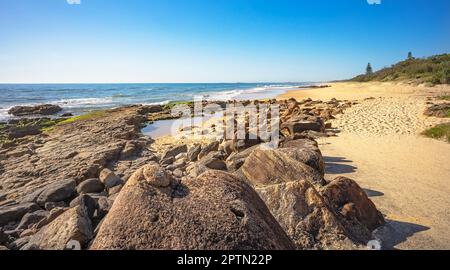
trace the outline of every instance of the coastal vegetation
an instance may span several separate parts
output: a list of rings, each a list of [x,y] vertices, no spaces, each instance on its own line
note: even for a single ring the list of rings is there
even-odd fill
[[[375,72],[371,72],[372,69],[370,63],[366,69],[366,74],[357,76],[350,81],[360,82],[379,81],[411,81],[418,84],[427,83],[431,85],[444,84],[450,84],[450,54],[445,54],[437,55],[426,58],[414,58],[410,52],[407,59],[391,66],[392,67],[387,67]]]
[[[64,119],[60,122],[57,124],[64,124],[71,123],[76,121],[80,121],[90,119],[104,116],[104,115],[106,111],[102,110],[98,110],[98,111],[89,112],[89,113],[73,117],[66,119]]]
[[[16,140],[26,136],[32,135],[36,135],[45,132],[49,132],[53,130],[56,126],[64,124],[72,123],[78,121],[101,117],[105,114],[105,111],[95,111],[86,114],[69,118],[24,118],[22,119],[9,121],[9,123],[0,123],[0,145],[2,145],[15,142]]]
[[[6,127],[6,124],[0,123],[0,145],[7,141],[7,137],[4,131],[5,131]]]
[[[173,101],[171,102],[170,102],[164,106],[164,110],[170,110],[176,106],[179,105],[186,105],[190,107],[193,107],[194,103],[195,102],[189,101]]]
[[[450,123],[444,123],[446,124],[441,124],[427,130],[423,132],[423,135],[435,139],[444,139],[448,142],[450,143]]]

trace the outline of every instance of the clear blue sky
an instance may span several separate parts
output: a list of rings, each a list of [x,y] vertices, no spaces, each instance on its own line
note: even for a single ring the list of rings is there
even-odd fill
[[[349,78],[364,71],[367,62],[371,62],[374,68],[378,69],[405,58],[409,50],[419,57],[441,53],[450,52],[450,0],[381,0],[381,5],[369,5],[366,0],[185,0],[81,0],[81,5],[69,5],[66,0],[0,0],[0,82],[240,82],[317,81]]]

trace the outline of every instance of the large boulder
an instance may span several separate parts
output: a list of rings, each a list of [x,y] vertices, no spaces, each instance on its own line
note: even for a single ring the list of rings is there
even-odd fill
[[[341,218],[341,220],[346,228],[354,235],[363,239],[368,234],[385,223],[385,220],[374,204],[368,197],[362,188],[354,181],[345,177],[338,177],[320,191],[327,202]]]
[[[293,249],[294,246],[280,226],[269,212],[266,206],[249,185],[227,173],[218,171],[209,171],[197,178],[186,180],[181,184],[172,180],[167,187],[166,175],[159,173],[152,174],[148,172],[159,172],[163,170],[157,165],[144,169],[149,173],[144,173],[142,169],[133,175],[122,190],[109,213],[105,218],[91,249],[97,250],[110,249],[125,250],[129,249],[138,250],[168,249],[173,250],[228,250]]]
[[[332,211],[328,207],[314,186],[321,187],[324,183],[323,177],[314,169],[296,160],[279,150],[254,150],[246,160],[241,169],[246,179],[252,184],[271,212],[293,241],[298,249],[347,249],[353,247],[351,240],[345,234],[344,230]]]
[[[34,235],[30,239],[26,245],[22,249],[56,250],[65,250],[70,242],[75,241],[80,244],[81,247],[85,247],[93,237],[93,232],[92,223],[89,217],[89,213],[90,211],[89,206],[84,203],[80,203],[80,205],[74,208],[72,208],[61,214],[55,219],[47,225],[43,227]]]
[[[246,160],[239,171],[244,177],[255,189],[266,204],[273,215],[282,226],[299,249],[353,249],[365,244],[370,240],[372,231],[382,224],[382,217],[360,187],[354,181],[339,178],[327,186],[321,171],[323,161],[319,150],[314,142],[306,140],[287,141],[282,144],[281,148],[274,150],[254,150]],[[303,163],[313,161],[314,169]],[[350,209],[355,209],[353,214]]]
[[[317,118],[307,120],[297,119],[292,119],[281,124],[280,128],[286,136],[287,135],[293,135],[301,133],[306,131],[310,131],[323,132],[325,127],[325,125],[323,121],[320,117],[315,117]]]
[[[308,138],[301,137],[299,138],[294,138],[292,139],[288,138],[280,144],[280,148],[289,148],[306,149],[314,151],[318,153],[321,153],[320,148],[319,150],[318,144],[315,140]]]
[[[325,181],[319,172],[307,165],[292,158],[288,155],[278,150],[262,150],[258,149],[253,151],[242,166],[242,171],[245,176],[252,184],[256,186],[272,184],[278,184],[286,182],[301,180],[306,180],[317,185],[324,185]]]
[[[40,115],[52,115],[62,111],[62,108],[56,105],[46,104],[42,105],[32,106],[16,106],[12,108],[7,112],[10,114],[15,116],[19,116]]]
[[[292,181],[278,184],[262,186],[255,188],[272,213],[299,249],[353,249],[355,246],[352,242],[346,235],[345,231],[336,217],[326,204],[323,199],[313,186],[307,181],[302,180],[298,181]]]
[[[6,206],[0,208],[0,226],[4,226],[10,222],[19,221],[25,214],[39,210],[40,208],[37,204],[33,203],[22,203],[22,204]]]
[[[307,165],[313,168],[317,171],[324,177],[325,171],[325,166],[323,157],[315,141],[307,139],[300,139],[298,140],[293,140],[284,142],[278,150],[279,151],[298,161]]]

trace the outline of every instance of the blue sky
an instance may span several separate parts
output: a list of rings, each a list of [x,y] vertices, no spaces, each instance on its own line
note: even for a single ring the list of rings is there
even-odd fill
[[[318,81],[349,78],[364,71],[367,62],[371,62],[374,68],[378,69],[403,59],[410,50],[418,57],[450,52],[450,0],[382,0],[381,5],[369,5],[366,0],[147,0],[81,0],[81,5],[69,5],[66,0],[0,0],[0,82],[56,82],[263,82]]]

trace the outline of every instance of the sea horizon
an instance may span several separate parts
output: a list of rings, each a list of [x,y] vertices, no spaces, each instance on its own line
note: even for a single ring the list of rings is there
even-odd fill
[[[63,108],[62,114],[67,113],[77,115],[100,109],[108,109],[135,104],[154,105],[159,104],[163,105],[171,102],[192,100],[196,97],[200,96],[206,100],[242,100],[251,99],[274,98],[290,90],[303,86],[317,84],[317,82],[256,82],[252,83],[244,82],[236,83],[41,83],[34,83],[0,84],[0,90],[3,94],[0,104],[0,121],[6,121],[13,118],[7,111],[13,107],[18,106],[27,106],[43,104],[50,104],[57,105]]]

